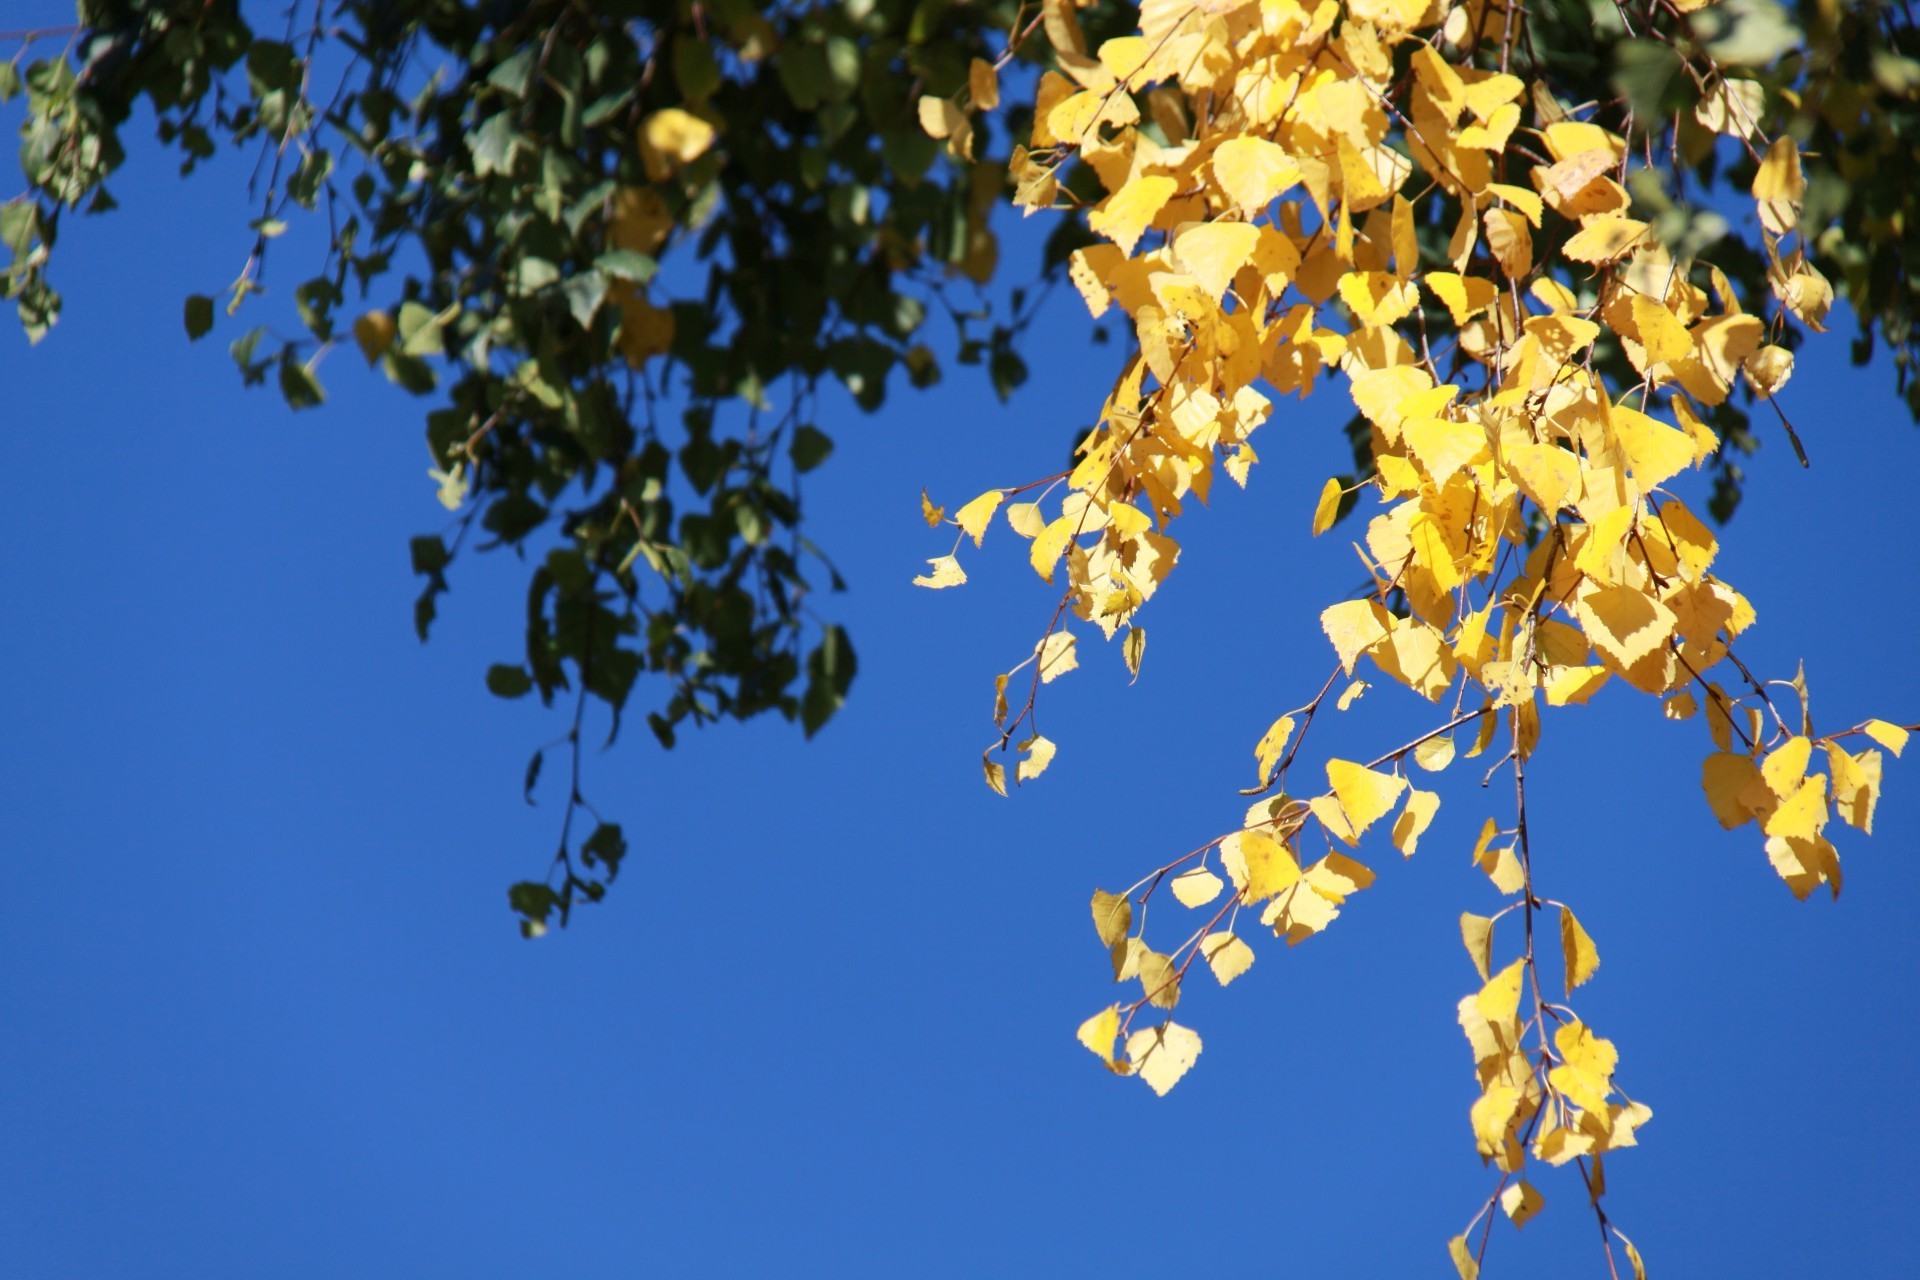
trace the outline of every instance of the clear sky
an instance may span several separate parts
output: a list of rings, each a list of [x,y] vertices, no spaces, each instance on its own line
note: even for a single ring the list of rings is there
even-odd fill
[[[979,781],[994,676],[1031,644],[1050,606],[1017,541],[997,525],[962,591],[920,592],[908,580],[949,544],[919,522],[921,485],[949,504],[1053,470],[1104,393],[1116,348],[1089,346],[1078,301],[1060,293],[1030,352],[1035,382],[1006,408],[960,370],[929,396],[900,390],[880,416],[835,415],[836,456],[807,488],[808,521],[852,586],[824,606],[851,628],[861,661],[851,703],[814,743],[775,723],[688,734],[671,754],[638,731],[589,766],[595,800],[626,823],[635,849],[609,900],[537,944],[517,937],[504,887],[542,868],[560,813],[518,799],[527,753],[563,729],[557,714],[488,697],[482,673],[518,647],[523,567],[503,557],[463,562],[430,645],[414,640],[406,538],[439,526],[418,406],[338,350],[323,369],[332,402],[300,417],[235,379],[223,329],[189,346],[180,299],[231,281],[247,249],[240,163],[185,183],[137,153],[110,218],[69,220],[58,248],[66,317],[40,348],[1,333],[0,840],[10,907],[0,941],[0,1274],[19,1278],[1287,1274],[1360,1277],[1451,1274],[1443,1250],[1494,1184],[1471,1149],[1472,1068],[1453,1005],[1476,985],[1455,921],[1498,900],[1466,855],[1482,818],[1509,812],[1469,764],[1443,774],[1441,815],[1410,863],[1372,856],[1381,878],[1326,934],[1292,950],[1257,938],[1258,963],[1228,992],[1195,980],[1179,1016],[1206,1037],[1200,1065],[1167,1099],[1104,1073],[1072,1035],[1113,993],[1085,904],[1233,824],[1261,730],[1316,689],[1330,661],[1315,615],[1355,585],[1348,530],[1307,538],[1314,493],[1342,463],[1343,388],[1274,414],[1250,486],[1186,521],[1182,566],[1144,616],[1151,640],[1137,686],[1094,636],[1045,709],[1061,754],[1044,780],[1003,801]],[[1911,1276],[1920,1248],[1915,1002],[1920,833],[1914,760],[1892,764],[1873,839],[1842,831],[1846,895],[1797,904],[1768,867],[1754,831],[1721,832],[1697,786],[1707,734],[1615,684],[1588,707],[1549,714],[1531,801],[1542,891],[1574,903],[1604,959],[1579,1008],[1621,1050],[1621,1080],[1656,1112],[1637,1149],[1608,1160],[1609,1208],[1659,1276]],[[1849,370],[1845,316],[1785,393],[1815,466],[1802,473],[1771,428],[1720,566],[1759,608],[1746,660],[1780,677],[1804,657],[1820,722],[1920,717],[1911,524],[1920,441],[1881,368]],[[1497,1225],[1489,1275],[1603,1274],[1593,1221],[1568,1170],[1536,1179],[1548,1207],[1523,1233]],[[1358,754],[1427,727],[1421,706],[1383,681],[1317,745]]]

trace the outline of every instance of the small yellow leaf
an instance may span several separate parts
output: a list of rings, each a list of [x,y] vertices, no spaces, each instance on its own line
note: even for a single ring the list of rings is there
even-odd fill
[[[992,111],[998,107],[1000,99],[997,71],[992,64],[976,57],[971,60],[969,67],[969,94],[973,108],[980,111]]]
[[[1340,711],[1345,711],[1363,695],[1368,686],[1367,682],[1363,680],[1354,680],[1343,690],[1336,702],[1336,708]]]
[[[1600,964],[1597,948],[1572,911],[1563,906],[1561,910],[1561,936],[1568,994],[1590,979]]]
[[[655,182],[664,181],[680,168],[696,159],[710,148],[717,133],[711,123],[680,108],[668,108],[651,114],[639,127],[638,146],[648,177]]]
[[[1430,292],[1447,307],[1457,325],[1464,325],[1475,315],[1493,305],[1498,297],[1498,288],[1492,281],[1477,277],[1468,277],[1446,272],[1429,272],[1421,278]]]
[[[1811,757],[1811,740],[1803,736],[1795,736],[1769,754],[1761,766],[1762,777],[1777,797],[1786,799],[1799,789]]]
[[[1126,1048],[1135,1071],[1157,1095],[1163,1096],[1192,1068],[1202,1050],[1202,1039],[1190,1029],[1168,1022],[1162,1026],[1136,1032],[1129,1036]]]
[[[1119,1011],[1117,1006],[1110,1006],[1082,1023],[1075,1034],[1080,1043],[1110,1066],[1113,1061],[1113,1044],[1119,1029]]]
[[[1009,504],[1006,510],[1007,522],[1016,534],[1029,539],[1037,538],[1045,529],[1048,524],[1041,514],[1037,503]]]
[[[1605,1117],[1607,1108],[1606,1098],[1611,1088],[1611,1077],[1618,1060],[1617,1052],[1611,1042],[1594,1035],[1586,1025],[1577,1021],[1562,1024],[1554,1033],[1554,1042],[1563,1062],[1549,1072],[1549,1085],[1580,1109]]]
[[[1754,797],[1765,793],[1767,789],[1758,769],[1748,756],[1730,752],[1719,752],[1707,757],[1703,764],[1702,785],[1711,808],[1724,829],[1732,830],[1751,820],[1757,812]]]
[[[1131,679],[1137,679],[1140,669],[1146,645],[1147,635],[1144,628],[1134,626],[1129,629],[1122,648],[1123,658]]]
[[[1567,259],[1597,265],[1615,261],[1630,254],[1647,233],[1648,223],[1617,216],[1603,216],[1595,219],[1567,241],[1561,251]]]
[[[1900,726],[1878,719],[1871,719],[1863,727],[1863,731],[1876,742],[1890,751],[1897,757],[1901,755],[1909,736],[1908,731]]]
[[[1280,146],[1263,138],[1241,135],[1222,143],[1214,152],[1211,163],[1215,183],[1243,215],[1250,217],[1265,209],[1273,198],[1300,180],[1301,170]]]
[[[1042,736],[1036,734],[1017,745],[1018,749],[1026,753],[1026,758],[1020,761],[1016,769],[1016,785],[1040,777],[1056,754],[1056,744]]]
[[[982,760],[985,779],[987,783],[995,792],[1004,797],[1007,796],[1004,765],[983,754]]]
[[[917,104],[919,122],[923,131],[929,136],[936,139],[947,139],[967,125],[966,115],[950,100],[933,95],[922,95]]]
[[[1048,524],[1034,537],[1030,550],[1030,562],[1037,573],[1046,581],[1051,583],[1055,569],[1075,531],[1076,522],[1071,517],[1063,516]]]
[[[1445,734],[1425,740],[1415,747],[1412,754],[1417,765],[1426,771],[1437,772],[1444,770],[1455,757],[1456,746],[1452,734]]]
[[[1179,188],[1174,178],[1156,174],[1141,176],[1127,183],[1089,216],[1088,227],[1111,240],[1130,257],[1137,242],[1162,208]]]
[[[1006,695],[1006,691],[1010,677],[1007,673],[995,676],[995,701],[993,717],[995,725],[1003,724],[1010,710]]]
[[[1250,968],[1255,958],[1255,953],[1247,944],[1230,932],[1215,932],[1207,935],[1200,941],[1200,949],[1221,986],[1227,985]]]
[[[1077,668],[1076,636],[1060,629],[1049,634],[1036,646],[1041,682],[1047,683]]]
[[[1338,478],[1330,478],[1326,482],[1317,501],[1312,524],[1312,533],[1316,538],[1332,526],[1337,516],[1343,495],[1343,488]]]
[[[1543,1207],[1544,1201],[1540,1193],[1526,1181],[1522,1180],[1507,1186],[1501,1194],[1501,1207],[1517,1227],[1522,1227]]]
[[[1137,977],[1140,961],[1149,951],[1141,937],[1128,937],[1115,944],[1109,951],[1115,982],[1124,982]]]
[[[1516,1016],[1520,997],[1525,961],[1516,960],[1489,979],[1476,997],[1476,1009],[1489,1023],[1497,1025],[1509,1022]]]
[[[1196,908],[1210,902],[1217,897],[1224,887],[1224,882],[1211,871],[1203,867],[1195,867],[1174,877],[1170,882],[1170,888],[1173,895],[1181,904],[1190,908]]]
[[[1470,913],[1461,913],[1460,926],[1463,942],[1476,969],[1484,984],[1489,979],[1492,936],[1494,923],[1493,919]]]
[[[1097,933],[1103,945],[1111,949],[1125,939],[1131,929],[1132,917],[1130,900],[1124,895],[1118,895],[1095,889],[1092,900],[1092,914]]]
[[[1398,776],[1369,769],[1359,764],[1335,759],[1328,761],[1326,768],[1330,786],[1356,837],[1389,812],[1407,785],[1404,779]]]
[[[1404,856],[1411,857],[1416,850],[1418,840],[1430,824],[1439,806],[1440,800],[1437,793],[1410,788],[1405,806],[1392,827],[1392,843]]]
[[[356,320],[353,327],[353,335],[370,367],[390,348],[398,328],[387,311],[376,310],[365,313]]]
[[[923,487],[921,511],[923,519],[929,528],[937,527],[945,518],[945,508],[932,503],[926,491]]]
[[[1262,832],[1247,830],[1230,834],[1219,845],[1221,864],[1239,892],[1243,904],[1252,905],[1281,893],[1302,878],[1300,868],[1288,848]]]
[[[1351,675],[1356,659],[1369,648],[1387,638],[1390,632],[1391,617],[1376,600],[1366,599],[1346,602],[1329,607],[1321,613],[1322,628],[1335,648],[1346,674]]]
[[[1479,1280],[1479,1265],[1472,1250],[1464,1236],[1456,1236],[1449,1240],[1448,1245],[1449,1256],[1455,1266],[1460,1280]]]
[[[1615,1228],[1615,1235],[1619,1237],[1624,1247],[1625,1252],[1634,1276],[1635,1280],[1646,1280],[1646,1270],[1642,1257],[1633,1242],[1622,1235]]]
[[[1178,972],[1169,956],[1149,950],[1138,959],[1138,976],[1143,988],[1143,994],[1150,1004],[1170,1010],[1178,1004],[1180,983]]]
[[[1284,753],[1295,724],[1292,715],[1282,715],[1271,725],[1255,747],[1255,752],[1260,785],[1266,786]]]
[[[913,578],[913,585],[934,589],[940,589],[961,585],[967,582],[967,576],[954,556],[949,555],[927,560],[931,571]]]
[[[1805,778],[1794,793],[1782,803],[1765,819],[1762,830],[1768,836],[1813,841],[1829,818],[1826,793],[1828,780],[1823,774]]]
[[[989,522],[1002,501],[1004,494],[999,490],[989,490],[963,506],[955,513],[954,520],[974,541],[977,547],[981,545]]]

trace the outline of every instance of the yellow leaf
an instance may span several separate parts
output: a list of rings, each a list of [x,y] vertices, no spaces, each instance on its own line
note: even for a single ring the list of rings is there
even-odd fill
[[[1336,759],[1328,761],[1326,768],[1330,786],[1355,835],[1360,834],[1391,810],[1408,783],[1399,776],[1369,769],[1359,764]]]
[[[919,122],[924,132],[934,139],[946,139],[966,127],[968,122],[964,113],[950,100],[933,95],[922,95],[917,104]]]
[[[1843,821],[1870,835],[1881,781],[1882,759],[1879,751],[1867,750],[1854,757],[1832,741],[1825,744],[1833,788],[1833,801]]]
[[[1247,830],[1230,834],[1219,845],[1221,863],[1238,890],[1243,904],[1252,905],[1277,895],[1297,882],[1301,877],[1299,866],[1285,846],[1260,831]]]
[[[1266,139],[1244,135],[1231,138],[1215,150],[1211,163],[1215,183],[1244,216],[1250,218],[1266,208],[1273,198],[1300,180],[1301,171],[1282,148]]]
[[[1126,1048],[1135,1071],[1157,1095],[1164,1096],[1193,1066],[1202,1050],[1202,1039],[1190,1029],[1168,1022],[1162,1026],[1136,1032],[1129,1036]]]
[[[1109,893],[1103,890],[1095,890],[1092,899],[1092,914],[1097,933],[1103,945],[1109,948],[1115,947],[1126,938],[1131,928],[1132,917],[1130,900],[1126,896]]]
[[[995,725],[1003,724],[1010,710],[1006,695],[1006,691],[1010,677],[1007,673],[995,676],[995,701],[993,717]]]
[[[1020,761],[1016,769],[1016,785],[1038,777],[1044,772],[1056,754],[1056,744],[1040,735],[1035,734],[1019,744],[1018,749],[1028,754],[1026,758]]]
[[[1496,1080],[1488,1084],[1482,1096],[1474,1102],[1470,1110],[1470,1122],[1475,1135],[1477,1148],[1483,1157],[1494,1157],[1505,1148],[1509,1131],[1522,1099],[1520,1090],[1508,1082]]]
[[[997,108],[1000,98],[997,72],[992,64],[976,57],[971,60],[969,67],[969,94],[973,108],[982,111],[991,111]]]
[[[1036,648],[1041,681],[1047,683],[1077,668],[1076,637],[1071,633],[1061,630],[1050,633]]]
[[[1080,1043],[1106,1063],[1111,1064],[1113,1060],[1113,1044],[1119,1029],[1119,1011],[1117,1006],[1110,1006],[1082,1023],[1075,1034]]]
[[[1041,513],[1037,503],[1010,504],[1006,509],[1007,522],[1017,535],[1030,539],[1035,538],[1042,534],[1048,525]]]
[[[1471,913],[1461,913],[1460,922],[1462,940],[1476,969],[1484,984],[1488,980],[1490,972],[1491,949],[1494,920]]]
[[[1317,537],[1330,528],[1336,519],[1343,495],[1343,488],[1338,478],[1330,478],[1326,482],[1317,501],[1312,523],[1312,535]]]
[[[927,560],[932,569],[927,573],[914,578],[912,584],[937,590],[964,584],[968,579],[955,557],[950,555]]]
[[[1412,754],[1418,767],[1430,772],[1443,771],[1454,759],[1456,747],[1452,734],[1445,734],[1424,741],[1415,747]]]
[[[983,754],[982,760],[985,779],[987,783],[995,792],[1004,797],[1007,796],[1004,765]]]
[[[1207,935],[1200,941],[1200,949],[1221,986],[1225,986],[1247,971],[1255,960],[1255,954],[1249,946],[1230,932],[1215,932]]]
[[[1448,1245],[1449,1255],[1456,1268],[1459,1280],[1479,1280],[1479,1265],[1472,1250],[1464,1236],[1456,1236],[1449,1240]]]
[[[1665,644],[1673,634],[1676,624],[1675,615],[1664,603],[1631,586],[1595,587],[1576,598],[1575,611],[1591,643],[1623,668],[1629,668]]]
[[[1430,824],[1439,806],[1439,795],[1410,787],[1406,804],[1392,828],[1392,842],[1404,856],[1411,857],[1416,850],[1418,840]]]
[[[1601,963],[1594,943],[1571,911],[1563,906],[1561,910],[1561,936],[1568,994],[1591,978]]]
[[[638,136],[638,146],[647,175],[654,182],[664,181],[680,168],[696,159],[710,148],[717,134],[712,124],[680,108],[668,108],[651,114],[641,125]]]
[[[1536,1215],[1544,1203],[1542,1195],[1526,1181],[1520,1180],[1508,1186],[1501,1194],[1501,1206],[1517,1228],[1524,1226],[1526,1222]]]
[[[1196,908],[1212,901],[1224,889],[1224,883],[1217,875],[1203,867],[1195,867],[1174,877],[1170,882],[1170,888],[1173,895],[1181,904],[1190,908]]]
[[[1351,675],[1355,662],[1361,653],[1388,637],[1392,616],[1374,599],[1347,601],[1330,607],[1321,613],[1322,628],[1335,648],[1346,674]]]
[[[1575,1021],[1562,1024],[1554,1033],[1554,1042],[1563,1062],[1549,1072],[1549,1085],[1583,1111],[1606,1115],[1606,1098],[1611,1088],[1611,1077],[1618,1060],[1617,1052],[1611,1042],[1594,1035],[1585,1024]]]
[[[1620,1238],[1634,1276],[1635,1280],[1646,1280],[1646,1269],[1641,1256],[1634,1243],[1615,1230],[1614,1234]],[[1683,2],[1682,6],[1683,10],[1693,5]],[[1699,0],[1703,6],[1707,0]]]
[[[1749,757],[1731,752],[1720,752],[1707,757],[1703,764],[1702,784],[1710,806],[1724,829],[1732,830],[1751,820],[1756,814],[1750,798],[1767,790],[1760,772]]]
[[[1767,836],[1810,841],[1816,839],[1828,816],[1826,792],[1828,781],[1825,775],[1815,775],[1805,779],[1788,799],[1782,802],[1763,823],[1763,831]]]
[[[981,545],[989,522],[1005,496],[1000,490],[989,490],[963,506],[955,513],[954,520],[975,542],[977,548]]]
[[[1796,792],[1805,776],[1811,754],[1812,742],[1804,736],[1795,736],[1769,754],[1761,766],[1762,777],[1777,797],[1784,799]]]
[[[1549,677],[1543,690],[1549,706],[1583,705],[1605,684],[1611,673],[1604,666],[1581,666],[1583,667],[1557,668]]]
[[[1463,325],[1475,315],[1493,305],[1498,297],[1498,288],[1492,281],[1477,277],[1465,277],[1454,273],[1430,272],[1421,277],[1422,281],[1433,295],[1447,307],[1457,325]]]
[[[1175,179],[1162,175],[1145,175],[1127,183],[1088,217],[1088,227],[1111,240],[1130,257],[1137,242],[1162,208],[1179,188]]]
[[[1281,758],[1294,727],[1294,719],[1289,715],[1283,715],[1271,725],[1255,747],[1255,752],[1260,785],[1264,786],[1271,779],[1273,771]]]
[[[926,490],[922,489],[921,510],[923,519],[929,528],[937,527],[945,518],[945,508],[932,503]]]
[[[1071,517],[1063,516],[1048,524],[1034,537],[1030,550],[1030,562],[1037,573],[1046,581],[1051,583],[1055,569],[1060,558],[1064,553],[1075,532],[1076,522]]]
[[[1568,240],[1561,250],[1563,256],[1571,260],[1597,265],[1615,261],[1631,253],[1647,232],[1648,224],[1636,220],[1615,216],[1603,216],[1595,219]]]
[[[1248,223],[1198,223],[1180,232],[1174,242],[1175,259],[1181,271],[1193,277],[1216,302],[1222,301],[1234,275],[1250,261],[1259,238],[1259,230]]]
[[[1137,977],[1141,959],[1149,952],[1141,937],[1128,937],[1113,946],[1109,951],[1115,982],[1124,982]]]
[[[1123,643],[1123,658],[1131,678],[1137,679],[1143,659],[1147,636],[1143,627],[1130,627]]]
[[[1502,459],[1508,473],[1520,487],[1547,515],[1551,516],[1567,505],[1580,480],[1580,459],[1572,452],[1553,444],[1513,443],[1502,446]]]
[[[1890,751],[1897,757],[1901,755],[1909,736],[1908,731],[1904,728],[1879,719],[1871,719],[1864,724],[1863,731],[1876,742]]]
[[[1367,682],[1363,680],[1354,680],[1347,685],[1336,701],[1336,708],[1340,711],[1345,711],[1363,695],[1368,686]]]
[[[1496,1026],[1510,1022],[1517,1014],[1525,963],[1523,959],[1514,961],[1489,979],[1476,998],[1476,1007],[1481,1016]]]
[[[1142,984],[1144,998],[1155,1007],[1170,1009],[1178,1004],[1180,983],[1178,972],[1169,956],[1149,950],[1138,959],[1138,977]]]

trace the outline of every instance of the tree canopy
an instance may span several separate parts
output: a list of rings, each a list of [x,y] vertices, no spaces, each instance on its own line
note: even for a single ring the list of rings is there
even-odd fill
[[[1525,779],[1549,709],[1584,702],[1616,679],[1709,728],[1703,789],[1724,826],[1758,825],[1768,860],[1797,897],[1841,885],[1830,820],[1870,831],[1884,763],[1908,730],[1882,718],[1816,727],[1805,682],[1756,675],[1734,651],[1755,610],[1712,571],[1719,539],[1668,487],[1693,468],[1711,476],[1702,515],[1733,517],[1747,456],[1771,432],[1808,458],[1782,398],[1800,342],[1825,330],[1837,294],[1859,317],[1858,359],[1884,344],[1917,414],[1908,203],[1920,70],[1907,11],[1891,6],[1683,0],[1643,5],[1402,0],[992,4],[295,3],[270,31],[232,0],[83,0],[74,30],[23,35],[0,96],[25,92],[24,194],[0,214],[22,326],[36,340],[59,318],[57,240],[64,217],[111,210],[110,181],[139,108],[187,171],[225,145],[257,151],[255,237],[236,280],[184,301],[190,338],[229,325],[238,371],[303,409],[323,403],[320,360],[341,346],[419,396],[449,528],[413,542],[423,639],[462,550],[515,547],[530,554],[524,655],[488,673],[494,694],[569,701],[567,806],[552,873],[511,890],[529,935],[603,895],[627,853],[627,833],[587,804],[580,773],[583,708],[639,709],[664,746],[690,725],[773,712],[819,730],[853,686],[853,641],[812,602],[839,575],[803,532],[802,480],[833,448],[818,393],[832,379],[864,409],[975,364],[1008,396],[1026,379],[1020,345],[1049,283],[1068,277],[1094,317],[1123,316],[1125,369],[1061,443],[1065,470],[953,505],[922,497],[928,526],[956,529],[919,584],[964,585],[963,542],[1010,529],[1061,600],[1028,660],[996,680],[987,785],[1036,780],[1061,748],[1037,729],[1042,688],[1081,662],[1074,619],[1142,666],[1145,607],[1181,555],[1169,528],[1226,477],[1247,488],[1272,398],[1345,381],[1354,461],[1299,523],[1317,536],[1350,515],[1368,586],[1322,613],[1336,668],[1255,745],[1254,805],[1235,828],[1092,903],[1115,979],[1140,985],[1080,1029],[1105,1064],[1164,1093],[1196,1063],[1201,1038],[1169,1016],[1196,958],[1226,985],[1255,959],[1234,924],[1244,910],[1293,945],[1323,931],[1377,874],[1350,852],[1391,816],[1389,844],[1410,857],[1441,800],[1414,780],[1480,754],[1512,774],[1512,811],[1488,817],[1473,857],[1510,904],[1460,925],[1480,986],[1459,1008],[1480,1082],[1472,1134],[1500,1180],[1475,1223],[1537,1212],[1532,1165],[1577,1166],[1608,1246],[1641,1270],[1637,1250],[1599,1208],[1603,1163],[1652,1113],[1619,1086],[1617,1051],[1567,1004],[1600,961],[1573,909],[1535,886]],[[1363,695],[1360,661],[1442,710],[1365,762],[1300,756],[1315,718]],[[1009,206],[1057,221],[1033,278],[1008,279],[994,228]],[[1204,923],[1183,941],[1147,939],[1148,902],[1162,888]],[[275,242],[299,214],[325,221],[324,260],[287,264]],[[299,331],[250,322],[269,290],[289,285]],[[1559,968],[1543,982],[1535,921],[1559,932]],[[1477,1273],[1485,1231],[1452,1242],[1461,1274]]]

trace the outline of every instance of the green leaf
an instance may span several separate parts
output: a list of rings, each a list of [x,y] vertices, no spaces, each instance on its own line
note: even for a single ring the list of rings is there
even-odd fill
[[[822,463],[831,453],[834,447],[832,439],[811,424],[802,424],[795,430],[789,449],[790,456],[797,470],[803,473],[811,471]]]
[[[324,389],[311,369],[295,357],[291,348],[285,348],[280,361],[279,384],[283,397],[290,408],[297,410],[317,407],[326,401]]]
[[[185,329],[190,340],[197,340],[210,332],[214,322],[214,299],[205,295],[191,295],[186,300],[184,310]]]
[[[532,688],[531,676],[521,666],[509,664],[494,664],[486,672],[486,686],[493,695],[506,699],[515,699],[526,695]]]
[[[636,251],[623,249],[604,252],[594,261],[594,268],[604,275],[632,283],[645,285],[657,273],[658,263],[653,257]]]

